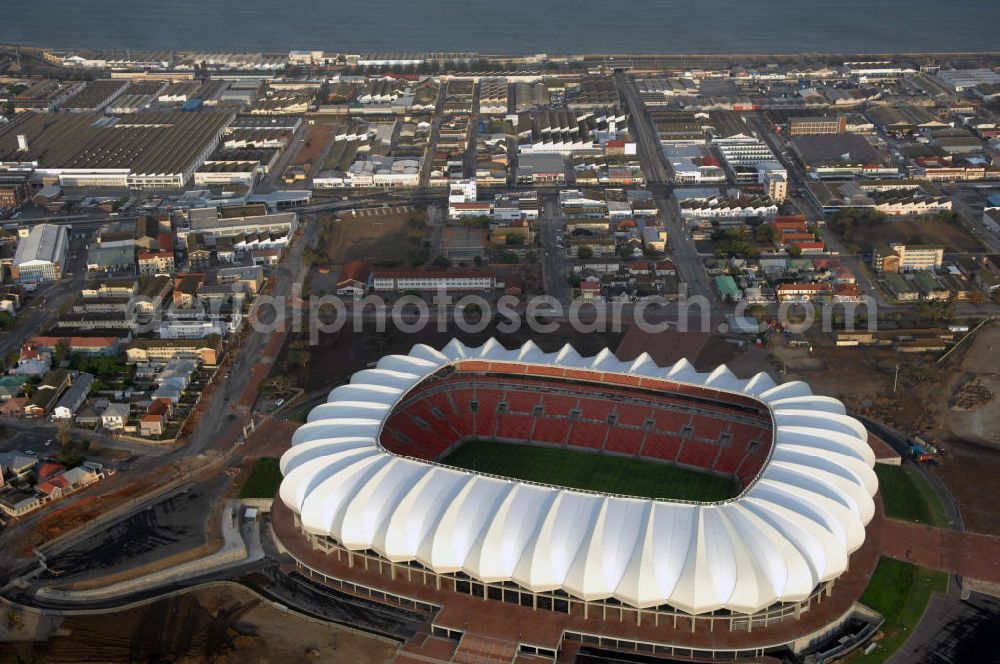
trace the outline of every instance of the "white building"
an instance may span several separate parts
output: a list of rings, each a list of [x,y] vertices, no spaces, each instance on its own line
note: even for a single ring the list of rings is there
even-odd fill
[[[373,290],[379,292],[426,291],[434,291],[442,289],[449,291],[491,291],[496,287],[497,282],[495,273],[467,270],[443,271],[423,270],[376,270],[372,276]]]
[[[161,322],[158,331],[159,337],[163,339],[202,339],[212,335],[225,336],[227,329],[219,320],[170,320]]]
[[[112,431],[124,429],[130,413],[130,406],[126,403],[111,403],[101,415],[101,424],[103,428]]]
[[[12,277],[22,283],[35,284],[42,282],[59,280],[62,276],[69,245],[67,227],[60,225],[40,224],[31,228],[29,235],[18,243],[12,266]]]
[[[710,159],[701,146],[694,144],[669,143],[663,145],[663,153],[671,167],[674,175],[674,181],[679,184],[708,184],[725,182],[726,178],[725,172],[714,160]]]
[[[960,93],[983,84],[993,85],[1000,84],[1000,73],[992,69],[986,68],[979,68],[975,69],[950,69],[938,71],[937,78],[950,89]]]
[[[475,178],[470,179],[454,181],[449,184],[449,203],[460,202],[475,202],[478,196],[477,183]]]

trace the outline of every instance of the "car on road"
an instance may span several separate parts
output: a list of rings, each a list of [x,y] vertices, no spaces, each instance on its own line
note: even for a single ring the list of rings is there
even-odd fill
[[[52,438],[45,440],[44,446],[47,447],[52,446],[50,445],[54,442]]]
[[[285,399],[284,398],[280,398],[276,400],[274,404],[275,408],[277,408],[283,405],[285,401]]]

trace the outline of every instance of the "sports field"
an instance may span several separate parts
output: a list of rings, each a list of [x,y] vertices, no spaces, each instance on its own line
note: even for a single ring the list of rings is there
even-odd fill
[[[736,496],[739,491],[737,483],[731,479],[666,464],[592,452],[532,445],[472,440],[466,442],[441,459],[441,463],[465,469],[513,478],[573,488],[651,498],[674,499],[709,502],[723,500]]]

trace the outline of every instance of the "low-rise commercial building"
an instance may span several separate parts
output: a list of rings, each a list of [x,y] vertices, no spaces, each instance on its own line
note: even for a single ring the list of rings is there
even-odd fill
[[[792,117],[788,119],[788,133],[789,137],[809,135],[842,134],[846,132],[848,118],[844,115],[836,116],[818,116]]]
[[[159,363],[165,363],[173,359],[190,359],[199,361],[208,366],[216,366],[222,355],[222,343],[221,336],[214,335],[199,339],[133,339],[126,348],[127,361],[131,364],[152,362]]]
[[[497,287],[497,275],[492,272],[473,270],[430,270],[408,269],[375,269],[372,273],[372,287],[375,292],[430,291],[442,290],[451,291],[491,291]]]

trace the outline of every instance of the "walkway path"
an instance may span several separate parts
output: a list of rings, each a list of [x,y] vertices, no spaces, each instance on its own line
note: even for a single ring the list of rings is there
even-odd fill
[[[989,583],[1000,583],[1000,537],[976,533],[942,529],[888,518],[884,520],[882,538],[882,554],[891,558]]]

